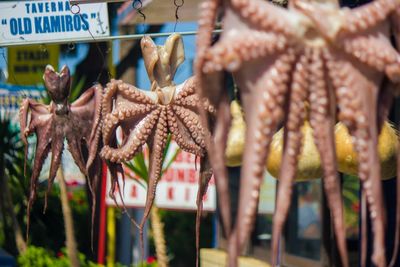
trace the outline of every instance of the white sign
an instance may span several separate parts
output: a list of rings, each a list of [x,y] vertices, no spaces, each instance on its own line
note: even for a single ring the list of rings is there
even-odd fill
[[[0,46],[5,45],[20,44],[41,43],[64,42],[73,41],[77,39],[81,40],[85,39],[92,40],[97,37],[109,36],[109,28],[107,3],[101,3],[70,6],[69,0],[58,0],[48,1],[39,0],[35,1],[24,1],[0,2]]]
[[[195,168],[195,155],[181,151],[174,162],[163,175],[157,186],[157,191],[155,201],[156,205],[161,208],[180,210],[197,210],[196,202],[198,187],[199,170]],[[125,174],[125,185],[120,176],[119,180],[119,184],[124,203],[129,207],[144,207],[146,198],[147,187],[144,183],[139,181],[135,174],[124,168]],[[207,192],[203,199],[203,210],[214,211],[216,207],[216,197],[214,180],[212,177]],[[106,193],[106,201],[107,205],[115,205],[114,200]],[[117,189],[115,190],[115,195],[118,205],[123,205]],[[110,192],[111,183],[110,182],[110,175],[108,175],[107,184],[107,191]],[[200,168],[198,163],[197,168]]]

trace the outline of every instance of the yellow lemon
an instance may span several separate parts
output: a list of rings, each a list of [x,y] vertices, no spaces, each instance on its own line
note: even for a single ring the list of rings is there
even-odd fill
[[[319,153],[314,142],[313,131],[308,121],[305,122],[301,130],[303,134],[303,142],[300,156],[299,157],[297,173],[295,179],[297,181],[303,181],[315,179],[322,177],[323,173]],[[231,167],[236,166],[240,166],[242,162],[242,156],[245,144],[245,136],[246,126],[240,105],[237,101],[233,101],[230,106],[232,118],[232,121],[228,136],[226,152],[226,165]],[[381,163],[381,171],[382,179],[388,179],[396,176],[396,160],[398,140],[398,134],[395,128],[389,122],[385,122],[379,137],[378,150]],[[344,123],[338,122],[335,127],[335,137],[338,171],[346,174],[357,175],[358,164],[357,155],[353,149],[351,137]],[[266,163],[266,167],[273,177],[278,177],[282,159],[283,139],[283,128],[274,134],[271,144],[269,156]]]
[[[398,134],[394,127],[389,122],[385,122],[381,131],[378,142],[378,151],[381,164],[381,175],[382,179],[388,179],[396,176],[396,160],[398,140]],[[358,169],[358,160],[352,144],[351,138],[345,125],[339,122],[336,126],[335,129],[336,149],[337,153],[338,169],[340,172],[356,176]]]
[[[226,165],[232,167],[241,165],[243,150],[244,150],[245,134],[246,127],[243,116],[241,108],[237,101],[232,101],[230,107],[232,118],[231,126],[229,131],[226,150],[225,149],[226,161]]]
[[[299,157],[297,171],[295,179],[297,181],[303,181],[315,179],[322,177],[322,171],[320,158],[319,153],[314,142],[313,137],[313,130],[307,120],[304,124],[301,129],[303,136],[303,142],[300,156]],[[268,171],[270,172],[273,177],[278,178],[281,164],[282,160],[283,140],[283,136],[284,132],[282,127],[278,132],[274,134],[272,142],[270,147],[270,151],[266,166]]]

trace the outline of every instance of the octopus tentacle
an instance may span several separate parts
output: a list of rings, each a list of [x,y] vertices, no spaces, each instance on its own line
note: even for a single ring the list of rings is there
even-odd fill
[[[91,196],[92,203],[91,208],[91,248],[93,251],[94,243],[94,236],[95,216],[97,204],[97,198],[96,200],[97,192],[97,188],[102,175],[100,171],[98,170],[102,170],[102,161],[100,157],[96,156],[93,161],[92,165],[89,167],[88,172],[88,176],[86,176],[86,181],[88,185]]]
[[[80,98],[78,98],[71,106],[71,110],[73,113],[76,106],[86,106],[90,105],[94,110],[94,113],[91,109],[93,124],[92,122],[92,127],[90,132],[90,136],[86,136],[86,141],[89,149],[88,154],[88,158],[86,164],[87,171],[91,166],[95,158],[98,151],[98,147],[101,133],[102,120],[101,119],[102,107],[101,102],[102,104],[102,86],[98,84],[88,89]]]
[[[228,173],[225,164],[225,150],[229,132],[226,130],[230,128],[231,119],[230,106],[228,97],[225,93],[221,98],[218,110],[216,116],[217,123],[214,128],[214,133],[213,144],[208,151],[209,158],[212,162],[212,166],[215,178],[216,188],[220,205],[219,207],[221,216],[224,234],[225,233],[227,237],[231,232],[232,224],[230,204],[229,186]]]
[[[178,92],[173,100],[173,104],[176,105],[181,106],[183,107],[191,110],[197,114],[199,109],[199,103],[200,99],[198,94],[196,94],[196,89],[198,86],[198,82],[196,78],[192,77],[187,80],[184,85],[183,89]],[[212,106],[207,99],[202,102],[204,110],[212,114],[216,111],[215,110],[213,106]]]
[[[87,176],[88,172],[86,168],[84,159],[81,148],[81,145],[77,138],[69,137],[68,136],[66,137],[68,144],[68,149],[70,152],[76,164],[79,168],[81,172]]]
[[[103,135],[103,142],[107,144],[116,127],[124,120],[131,119],[138,120],[146,114],[154,110],[154,109],[147,105],[136,105],[131,108],[120,108],[113,111],[104,115],[103,116],[103,125],[102,129]]]
[[[332,60],[328,66],[331,78],[335,87],[340,110],[339,117],[349,128],[350,133],[355,140],[354,143],[355,151],[357,152],[359,164],[358,171],[362,184],[363,191],[366,196],[367,202],[370,208],[370,214],[374,235],[373,255],[372,260],[378,266],[386,266],[384,239],[384,225],[382,195],[380,176],[380,167],[377,152],[377,132],[371,131],[370,123],[372,126],[377,124],[377,118],[373,116],[363,109],[362,103],[364,95],[358,92],[365,90],[364,85],[359,83],[357,79],[355,70],[350,63],[345,63],[339,60]],[[364,108],[377,111],[373,104],[369,103]],[[366,255],[366,251],[362,251],[362,256],[363,262]],[[368,94],[367,90],[364,94]]]
[[[51,154],[52,152],[51,161],[49,175],[48,182],[48,186],[47,191],[45,195],[45,200],[44,211],[46,211],[47,207],[48,194],[50,193],[52,186],[62,159],[62,155],[64,144],[63,134],[62,133],[58,133],[56,132],[55,136],[52,136],[51,147]],[[84,167],[84,172],[82,173],[86,174],[86,170]]]
[[[343,42],[344,49],[346,52],[351,54],[355,57],[360,61],[372,67],[377,69],[378,71],[385,72],[392,81],[396,82],[400,80],[400,56],[396,50],[392,47],[388,41],[380,37],[372,36],[359,36],[346,39]]]
[[[207,50],[211,45],[212,35],[214,28],[215,21],[217,17],[217,10],[220,5],[221,0],[205,0],[200,4],[199,9],[199,18],[198,22],[199,26],[198,32],[196,40],[197,46],[196,44],[197,49],[196,53],[197,55],[196,61],[195,63],[196,71],[199,75],[201,72],[202,66],[204,62],[204,57]]]
[[[254,138],[247,138],[247,145],[244,152],[241,172],[240,195],[239,205],[235,230],[237,235],[238,253],[243,247],[251,231],[259,198],[259,191],[262,181],[265,162],[268,154],[270,142],[275,131],[283,117],[283,109],[285,96],[287,92],[289,80],[289,74],[292,67],[295,56],[293,50],[289,50],[284,54],[279,56],[273,64],[254,86],[256,91],[260,94],[254,94],[253,98],[243,98],[243,103],[246,111],[250,106],[254,105],[256,114],[245,113],[247,123],[246,136],[254,136]],[[231,256],[236,258],[236,254]]]
[[[155,104],[154,100],[152,99],[143,92],[136,87],[132,85],[125,83],[119,83],[117,84],[118,88],[118,93],[119,91],[120,95],[127,99],[129,101],[134,103],[147,104]]]
[[[198,108],[198,104],[200,99],[199,99],[198,95],[194,94],[192,94],[183,98],[177,99],[179,100],[175,99],[174,102],[177,106],[178,105],[188,108],[189,108],[192,110],[197,110]]]
[[[400,174],[400,145],[397,149],[397,168],[396,191],[396,212],[395,235],[394,246],[393,248],[392,257],[389,264],[389,267],[395,267],[398,258],[400,247],[400,178],[399,180]],[[400,46],[400,8],[397,8],[391,17],[391,29],[393,34],[395,38],[395,47],[399,52]],[[391,88],[394,95],[398,94],[398,88]]]
[[[112,162],[116,162],[119,163],[131,159],[134,155],[142,146],[146,141],[150,135],[153,128],[156,123],[157,118],[160,114],[160,109],[156,109],[138,123],[133,131],[129,135],[122,146],[123,147],[118,148],[114,148],[107,144],[111,141],[107,138],[104,142],[105,144],[100,153],[101,157]]]
[[[166,144],[167,137],[168,133],[167,116],[165,107],[163,108],[159,115],[159,116],[154,133],[154,138],[149,145],[150,157],[150,161],[148,183],[148,187],[146,200],[144,214],[139,226],[140,234],[140,239],[141,247],[143,247],[143,228],[149,215],[155,197],[156,189],[157,184],[161,176],[162,167],[163,159],[163,154]]]
[[[203,155],[204,153],[204,148],[203,148],[194,142],[194,141],[191,137],[189,132],[180,120],[179,118],[173,110],[172,106],[168,106],[166,111],[167,115],[167,119],[169,131],[171,132],[172,136],[175,141],[181,148],[190,153],[197,155]]]
[[[222,41],[210,48],[205,56],[207,61],[203,68],[203,72],[206,73],[218,71],[225,69],[231,72],[238,70],[244,61],[248,61],[276,53],[278,53],[287,47],[286,38],[281,35],[279,35],[272,33],[267,33],[256,31],[252,31],[244,34],[248,37],[243,38],[243,33],[238,34]]]
[[[387,16],[400,6],[400,0],[376,0],[371,3],[349,10],[343,10],[343,18],[345,19],[345,23],[342,24],[342,31],[350,33],[357,33],[366,30],[375,26],[386,19],[387,19]]]
[[[336,154],[334,149],[326,149],[329,147],[335,147],[334,135],[335,111],[335,100],[328,90],[328,86],[326,80],[325,64],[322,58],[322,52],[318,49],[313,49],[312,62],[310,69],[310,79],[316,82],[310,83],[310,95],[309,99],[310,107],[310,123],[314,130],[314,137],[316,145],[320,155],[324,173],[323,183],[326,194],[328,204],[332,214],[333,224],[335,231],[337,243],[343,266],[348,266],[348,256],[346,246],[346,241],[341,192],[340,182],[337,173]]]
[[[95,85],[88,89],[77,99],[71,104],[71,108],[76,107],[80,107],[84,106],[91,101],[96,92],[96,90],[100,89],[101,91],[101,86],[98,84]],[[98,99],[101,100],[101,99],[102,98]]]
[[[32,206],[36,198],[37,188],[37,184],[40,173],[40,171],[47,156],[49,152],[51,146],[49,141],[48,143],[48,139],[44,140],[38,140],[36,148],[34,164],[30,181],[30,194],[27,207],[27,239],[28,239],[30,223],[30,214]]]
[[[180,104],[182,100],[183,100],[190,96],[196,96],[195,92],[197,84],[197,82],[195,78],[193,77],[191,77],[184,82],[182,89],[177,92],[174,98],[173,102],[177,104]]]
[[[174,112],[188,131],[192,139],[196,144],[202,148],[205,148],[204,134],[204,130],[199,123],[198,115],[196,114],[192,111],[180,106],[174,105],[173,104],[172,110],[173,108]]]
[[[20,107],[19,111],[20,129],[20,136],[21,138],[26,148],[28,144],[27,140],[27,136],[25,132],[26,129],[28,124],[28,114],[31,100],[29,99],[24,99],[21,104]],[[25,160],[26,158],[27,154],[25,152]]]
[[[197,84],[196,88],[196,92],[200,100],[197,104],[201,123],[204,129],[208,129],[212,132],[214,124],[218,125],[218,121],[210,120],[208,116],[210,112],[212,115],[217,108],[223,107],[223,103],[217,103],[221,96],[225,93],[222,85],[224,76],[220,73],[215,73],[207,75],[203,74],[203,68],[206,61],[206,54],[212,42],[212,33],[217,15],[217,11],[221,4],[222,0],[205,0],[200,5],[199,28],[196,40],[197,46],[196,52],[197,56],[195,63],[195,76]],[[230,215],[230,204],[228,181],[226,170],[218,173],[219,170],[224,170],[225,166],[224,162],[224,158],[218,158],[213,151],[215,144],[210,132],[205,135],[205,142],[208,154],[213,168],[215,172],[216,189],[219,196],[221,197],[219,202],[221,206],[223,226],[226,236],[230,235],[231,222]]]
[[[285,124],[284,147],[282,166],[280,169],[278,192],[277,190],[276,211],[273,218],[272,245],[272,266],[276,266],[278,260],[276,257],[278,250],[279,239],[282,232],[283,226],[286,219],[289,208],[292,191],[292,186],[296,173],[298,161],[298,155],[300,155],[302,134],[301,127],[305,119],[306,110],[305,105],[308,96],[307,91],[309,81],[308,60],[308,55],[305,54],[301,56],[296,64],[293,76],[287,119]]]
[[[143,92],[134,86],[123,82],[120,80],[116,80],[112,79],[107,85],[103,96],[102,105],[103,114],[107,114],[112,112],[113,106],[113,100],[116,94],[119,94],[127,100],[136,104],[146,104],[153,105],[156,103],[152,99]]]
[[[196,266],[198,267],[199,263],[200,236],[200,228],[201,218],[203,207],[203,199],[207,191],[208,186],[209,182],[210,181],[213,174],[209,160],[207,155],[203,156],[205,157],[201,157],[200,164],[200,169],[198,189],[196,203],[197,207],[196,216]]]
[[[28,120],[28,116],[29,108],[31,100],[29,99],[24,99],[21,104],[20,107],[19,111],[20,131],[20,136],[22,141],[24,145],[24,176],[26,173],[26,165],[28,153],[28,146],[27,135],[26,131],[28,123],[27,120]]]
[[[388,118],[390,110],[392,106],[394,98],[394,93],[396,85],[392,83],[387,80],[385,80],[380,91],[378,102],[379,106],[378,107],[378,132],[380,133],[385,122]]]
[[[102,108],[103,117],[107,114],[111,112],[112,112],[113,104],[113,98],[118,90],[118,86],[117,85],[123,81],[111,79],[112,80],[108,83],[107,84],[104,91],[102,100],[101,104]]]
[[[264,30],[273,32],[280,33],[286,36],[293,36],[292,27],[289,27],[289,20],[283,19],[288,15],[285,9],[282,8],[267,2],[261,1],[235,0],[231,0],[230,2],[235,11],[239,13],[243,18],[247,20],[255,26]]]

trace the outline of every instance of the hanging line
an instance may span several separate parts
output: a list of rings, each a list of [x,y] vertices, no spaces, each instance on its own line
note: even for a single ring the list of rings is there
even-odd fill
[[[0,47],[1,51],[0,53],[3,59],[6,64],[6,66],[9,66],[9,63],[7,59],[6,60],[5,51],[4,53],[5,49],[6,48],[1,48]],[[14,81],[15,85],[20,86],[22,85],[17,81],[17,80],[15,76],[14,71],[11,71],[11,76]],[[24,91],[23,90],[22,95],[24,98],[27,97]],[[4,76],[5,79],[6,77],[5,73],[2,69],[2,72]],[[8,75],[10,75],[10,72],[8,72]]]
[[[133,9],[135,9],[140,16],[141,16],[143,20],[142,25],[142,30],[143,34],[145,32],[145,28],[146,16],[143,12],[142,10],[143,6],[143,4],[142,0],[133,0],[132,5]]]
[[[82,38],[78,38],[74,39],[73,43],[86,43],[95,41],[97,42],[101,42],[119,40],[133,40],[140,39],[145,36],[154,37],[154,38],[161,37],[167,37],[173,34],[174,32],[164,32],[162,33],[154,33],[138,34],[122,35],[106,36],[98,38],[94,40],[88,39],[86,37]],[[39,44],[43,44],[43,41],[28,41],[25,43],[21,43],[9,44],[3,45],[0,49],[3,47],[15,46],[26,45]],[[198,31],[185,31],[181,32],[175,32],[183,36],[188,35],[196,35]],[[63,40],[55,40],[57,41],[52,41],[46,43],[48,44],[65,44],[70,42]],[[214,34],[218,34],[222,33],[222,29],[218,29],[211,32]]]
[[[99,54],[100,54],[102,61],[102,67],[96,79],[96,82],[94,83],[99,83],[102,72],[105,69],[107,69],[107,72],[109,80],[110,80],[113,78],[110,72],[106,67],[107,65],[107,61],[106,57],[102,51],[98,43],[99,41],[100,40],[96,40],[90,29],[88,26],[87,31],[90,35],[93,41],[94,41]],[[84,21],[84,18],[83,18],[81,13],[79,12],[81,11],[80,7],[77,3],[73,3],[73,5],[69,0],[71,13],[75,15],[79,15],[82,21]],[[97,13],[98,19],[99,17],[99,13]],[[100,20],[99,23],[102,23]],[[108,54],[108,50],[107,48],[107,52]]]
[[[132,6],[140,15],[143,19],[143,22],[147,21],[146,20],[146,16],[142,11],[143,5],[142,0],[133,0],[132,5]]]
[[[178,2],[179,0],[174,0],[174,4],[176,8],[175,11],[175,22],[174,29],[174,33],[176,32],[176,28],[178,23],[179,17],[178,13],[180,8],[184,5],[184,0],[180,0],[181,1],[179,5]]]
[[[68,63],[71,54],[72,52],[73,51],[74,51],[76,47],[75,43],[71,42],[67,44],[67,52],[65,56],[65,60],[68,66],[69,65],[69,61]]]

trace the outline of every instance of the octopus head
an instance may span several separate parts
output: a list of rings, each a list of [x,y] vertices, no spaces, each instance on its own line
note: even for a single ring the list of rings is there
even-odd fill
[[[174,85],[173,80],[176,70],[179,66],[183,62],[185,58],[183,44],[181,36],[178,34],[173,34],[169,36],[164,45],[160,46],[155,45],[155,44],[151,38],[147,36],[143,37],[141,41],[141,47],[145,65],[149,78],[151,82],[153,91],[158,88],[168,87]]]
[[[64,65],[59,73],[55,71],[51,65],[47,65],[43,77],[45,86],[51,99],[56,105],[56,113],[61,115],[67,113],[68,98],[70,94],[71,79],[70,74],[69,68],[65,65]]]

